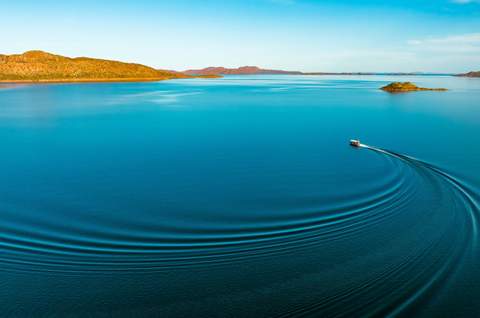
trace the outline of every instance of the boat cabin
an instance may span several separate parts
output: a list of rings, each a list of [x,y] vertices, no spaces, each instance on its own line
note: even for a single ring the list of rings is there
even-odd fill
[[[360,144],[360,140],[352,140],[354,139],[350,140],[350,145],[354,147],[360,147],[361,143]]]

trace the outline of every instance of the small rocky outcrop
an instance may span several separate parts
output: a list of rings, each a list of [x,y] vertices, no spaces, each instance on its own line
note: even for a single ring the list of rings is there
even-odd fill
[[[381,90],[392,93],[412,92],[415,91],[445,91],[448,89],[442,88],[427,88],[419,87],[416,85],[410,82],[394,82],[382,87],[381,86]]]

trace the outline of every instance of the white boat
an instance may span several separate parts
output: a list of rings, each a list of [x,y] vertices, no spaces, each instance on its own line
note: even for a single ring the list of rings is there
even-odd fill
[[[361,145],[360,140],[356,140],[352,139],[351,141],[350,139],[350,145],[354,147],[360,147]]]

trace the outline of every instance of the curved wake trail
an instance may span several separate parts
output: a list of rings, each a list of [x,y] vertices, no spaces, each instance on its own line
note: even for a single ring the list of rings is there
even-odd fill
[[[480,205],[474,197],[473,192],[460,180],[432,164],[411,156],[406,155],[392,151],[360,143],[360,147],[374,151],[400,160],[417,168],[423,169],[437,177],[455,190],[462,197],[462,201],[465,202],[465,208],[471,229],[470,236],[465,240],[470,245],[465,247],[459,246],[460,249],[465,248],[455,259],[450,259],[439,269],[435,275],[413,294],[399,304],[388,313],[389,316],[397,316],[404,313],[415,303],[435,292],[434,288],[441,288],[443,283],[453,276],[455,272],[460,271],[461,261],[468,251],[472,254],[477,250],[478,240],[478,225]]]
[[[438,167],[432,164],[417,158],[392,151],[364,144],[360,144],[360,147],[372,150],[401,160],[409,164],[415,165],[417,167],[422,167],[434,173],[456,189],[463,197],[469,206],[468,210],[470,213],[473,237],[476,238],[478,233],[478,222],[480,207],[480,203],[477,202],[473,195],[472,191],[460,180],[449,174]],[[476,240],[472,240],[472,248],[475,249],[477,244]]]
[[[457,203],[451,207],[442,202],[438,204],[445,207],[437,212],[444,213],[448,220],[453,216],[459,219],[454,223],[446,223],[444,230],[432,228],[432,224],[425,223],[426,233],[418,232],[413,240],[420,240],[412,250],[405,250],[401,256],[393,261],[386,261],[382,264],[378,264],[379,270],[371,273],[370,278],[354,282],[347,282],[343,288],[319,298],[308,305],[300,305],[284,313],[278,317],[350,317],[354,316],[377,317],[407,317],[418,314],[455,280],[456,276],[465,268],[466,260],[474,255],[478,242],[478,225],[479,205],[474,192],[467,187],[463,182],[434,165],[410,156],[360,143],[360,148],[367,149],[400,161],[412,168],[423,179],[428,181],[427,186],[441,185],[443,195],[451,193],[452,197],[439,196],[433,200],[449,199]],[[464,224],[465,228],[454,225]],[[434,232],[441,233],[435,236]]]

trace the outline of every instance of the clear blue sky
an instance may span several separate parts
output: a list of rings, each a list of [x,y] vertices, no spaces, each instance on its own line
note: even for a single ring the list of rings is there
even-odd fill
[[[180,70],[210,66],[226,66],[257,65],[261,67],[308,71],[416,71],[461,72],[469,70],[480,70],[480,0],[399,0],[395,1],[365,0],[205,0],[201,1],[171,0],[102,1],[98,0],[66,1],[0,0],[0,53],[7,54],[39,49],[69,56],[91,56],[138,62],[160,68]]]

